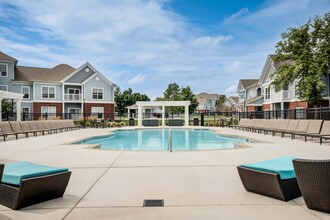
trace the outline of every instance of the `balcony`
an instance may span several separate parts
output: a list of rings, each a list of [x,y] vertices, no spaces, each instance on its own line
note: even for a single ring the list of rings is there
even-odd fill
[[[290,92],[287,90],[283,91],[281,91],[277,93],[274,91],[272,91],[271,95],[270,99],[271,97],[271,101],[285,101],[290,100],[291,96],[290,98]]]
[[[81,102],[82,100],[82,94],[73,94],[65,93],[64,96],[64,101],[74,101]]]

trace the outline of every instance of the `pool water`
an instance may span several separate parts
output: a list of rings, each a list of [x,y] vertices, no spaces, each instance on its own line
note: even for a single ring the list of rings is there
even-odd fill
[[[99,144],[100,149],[119,150],[126,150],[139,151],[137,150],[163,151],[168,150],[169,134],[169,129],[137,129],[135,130],[125,130],[115,131],[112,135],[92,138],[79,142],[79,144]],[[202,130],[184,129],[172,129],[172,147],[173,151],[188,150],[222,149],[235,148],[234,143],[241,142],[248,142],[249,140],[245,139],[218,135],[213,131],[201,129]]]

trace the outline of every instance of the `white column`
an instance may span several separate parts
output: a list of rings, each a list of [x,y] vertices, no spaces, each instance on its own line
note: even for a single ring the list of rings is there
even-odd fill
[[[16,117],[17,121],[21,121],[21,101],[23,100],[15,100],[16,102],[16,114],[17,116]]]
[[[162,127],[166,126],[165,125],[165,106],[162,106]]]
[[[141,127],[142,125],[142,106],[138,106],[138,126]]]
[[[127,112],[128,110],[127,114],[127,117],[130,118],[130,109],[128,107]]]
[[[189,126],[189,105],[186,105],[185,108],[185,126]]]
[[[0,123],[2,120],[2,99],[4,98],[0,97]]]
[[[281,118],[284,119],[284,103],[285,102],[281,101]]]

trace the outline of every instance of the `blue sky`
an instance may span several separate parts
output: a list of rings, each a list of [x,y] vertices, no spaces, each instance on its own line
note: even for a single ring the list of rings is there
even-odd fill
[[[18,59],[19,65],[48,67],[52,67],[60,63],[66,63],[76,68],[88,61],[123,90],[130,87],[135,92],[145,93],[153,99],[162,95],[168,84],[175,82],[182,86],[190,86],[194,93],[205,92],[229,95],[236,95],[238,80],[244,78],[258,78],[268,54],[274,53],[276,44],[280,39],[280,34],[289,27],[302,25],[310,18],[330,11],[330,0],[324,0],[170,0],[106,0],[102,1],[72,0],[68,1],[58,0],[18,0],[12,1],[0,0],[0,50]]]

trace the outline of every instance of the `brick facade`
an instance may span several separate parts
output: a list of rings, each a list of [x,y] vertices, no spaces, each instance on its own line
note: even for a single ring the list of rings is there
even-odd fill
[[[307,102],[305,101],[298,101],[296,102],[289,102],[289,109],[303,108],[307,108]]]
[[[247,106],[247,110],[248,112],[253,111],[257,110],[256,109],[256,107],[254,106]]]
[[[34,120],[38,120],[41,116],[41,107],[56,107],[56,114],[60,116],[61,116],[62,112],[63,104],[61,103],[56,103],[40,102],[34,102],[33,105]]]
[[[263,104],[262,107],[262,111],[266,110],[270,110],[270,104]]]
[[[104,117],[105,119],[110,118],[112,121],[114,118],[115,108],[114,104],[98,103],[85,103],[84,106],[84,112],[85,112],[87,116],[91,115],[91,111],[92,107],[103,107],[104,109]]]

